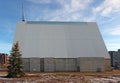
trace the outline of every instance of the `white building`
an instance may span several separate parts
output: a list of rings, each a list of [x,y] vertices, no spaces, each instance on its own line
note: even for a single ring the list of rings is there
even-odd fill
[[[106,65],[104,61],[104,58],[109,58],[109,56],[103,40],[98,28],[97,24],[94,22],[60,22],[36,21],[28,21],[26,22],[25,21],[17,23],[16,33],[15,34],[14,43],[17,41],[19,41],[20,45],[20,49],[22,53],[23,60],[25,67],[23,68],[27,71],[47,72],[62,71],[83,71],[81,72],[92,71],[105,71],[106,69],[110,64]]]
[[[25,22],[21,22],[17,23],[17,26],[15,35],[14,42],[19,41],[21,50],[23,57],[27,58],[28,57],[38,57],[43,58],[47,57],[62,58],[68,58],[87,57],[101,57],[108,58],[109,56],[103,40],[98,28],[97,24],[94,22],[60,22],[36,21],[29,21]]]

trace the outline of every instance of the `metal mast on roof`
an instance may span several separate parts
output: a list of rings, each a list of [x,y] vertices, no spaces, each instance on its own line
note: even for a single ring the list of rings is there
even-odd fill
[[[25,21],[24,13],[24,9],[23,2],[22,3],[22,21]]]

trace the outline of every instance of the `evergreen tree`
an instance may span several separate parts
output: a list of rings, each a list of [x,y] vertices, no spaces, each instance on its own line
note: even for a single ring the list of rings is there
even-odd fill
[[[21,77],[25,75],[23,68],[23,64],[21,56],[22,56],[22,55],[19,50],[19,44],[17,41],[12,48],[10,57],[8,69],[8,73],[7,77],[12,78],[16,78]]]

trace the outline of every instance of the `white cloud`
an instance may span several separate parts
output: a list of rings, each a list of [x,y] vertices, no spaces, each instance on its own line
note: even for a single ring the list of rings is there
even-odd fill
[[[120,39],[118,38],[114,38],[110,37],[112,38],[108,39],[105,40],[107,48],[110,52],[110,49],[112,51],[120,49]]]
[[[110,43],[106,45],[108,46],[106,47],[110,47],[108,48],[106,48],[110,51],[111,50],[112,51],[120,49],[120,43]]]
[[[112,7],[107,7],[109,8],[105,8],[104,11],[102,11],[101,15],[106,16],[107,16],[111,13],[112,9]]]
[[[120,12],[120,0],[105,0],[101,5],[95,8],[93,8],[93,12],[96,13],[100,13],[101,16],[108,16],[113,13]]]
[[[88,5],[94,0],[57,0],[58,2],[59,3],[60,3],[63,8],[62,9],[63,11],[67,11],[69,14],[69,12],[73,12],[78,10],[82,10],[88,7]]]
[[[115,35],[120,35],[120,27],[118,28],[112,29],[114,30],[110,32],[110,34]]]
[[[73,8],[77,9],[76,8],[84,9],[88,3],[92,2],[94,0],[26,0],[34,3],[52,3],[57,2],[63,6],[65,7],[63,8],[67,7],[66,8],[68,7],[73,9]]]
[[[116,27],[107,29],[103,32],[111,35],[120,35],[120,26],[118,26]]]
[[[120,49],[120,40],[117,38],[112,38],[107,40],[106,41],[106,45],[108,50],[112,50],[111,51]]]
[[[87,7],[86,6],[90,5],[88,4],[92,2],[92,0],[71,0],[70,8],[74,8],[72,9],[77,8],[83,9]]]
[[[84,11],[89,8],[87,7],[91,4],[90,3],[94,2],[92,1],[94,0],[49,0],[48,2],[56,1],[57,4],[61,6],[59,9],[55,10],[46,8],[47,9],[42,10],[41,12],[45,13],[42,15],[44,16],[40,16],[40,12],[38,11],[34,11],[34,10],[36,10],[35,8],[33,11],[31,11],[29,11],[30,16],[31,15],[34,15],[34,18],[31,19],[34,20],[32,19],[37,20],[43,19],[44,20],[60,21],[78,21],[83,20],[83,11]],[[37,0],[28,0],[30,1],[34,1],[36,2]],[[39,3],[40,0],[38,0],[38,3]],[[28,17],[31,18],[31,16]],[[41,1],[44,2],[43,0]],[[36,8],[38,9],[40,8]],[[43,11],[45,10],[45,12]],[[31,13],[33,14],[30,14]]]

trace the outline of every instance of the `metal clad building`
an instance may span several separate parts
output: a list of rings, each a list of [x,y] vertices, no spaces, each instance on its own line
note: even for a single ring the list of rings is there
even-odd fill
[[[36,21],[30,21],[24,22],[25,21],[17,23],[16,33],[15,34],[14,43],[17,41],[19,41],[20,47],[21,53],[22,51],[23,60],[25,67],[23,68],[27,71],[33,72],[43,72],[66,71],[73,71],[90,72],[105,71],[105,67],[104,58],[109,58],[109,56],[103,40],[98,28],[97,24],[94,22],[60,22]]]
[[[68,58],[87,57],[101,57],[108,58],[109,56],[106,49],[104,42],[98,28],[97,24],[94,22],[56,22],[32,21],[28,21],[26,22],[21,22],[17,23],[17,26],[15,35],[14,42],[19,41],[22,54],[24,58],[35,57],[45,58],[45,57],[64,58]]]

